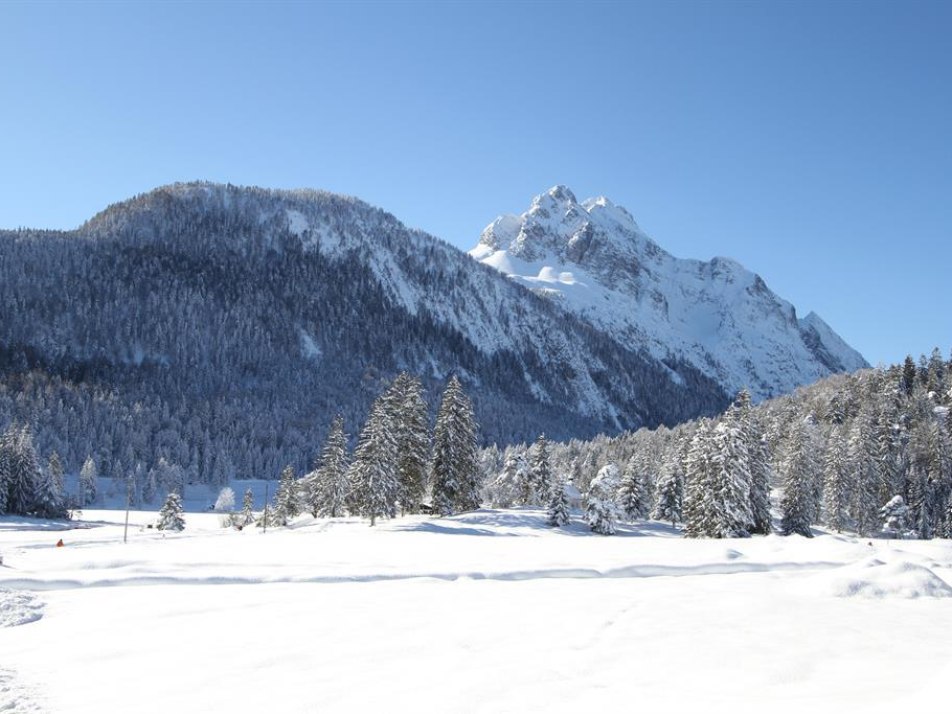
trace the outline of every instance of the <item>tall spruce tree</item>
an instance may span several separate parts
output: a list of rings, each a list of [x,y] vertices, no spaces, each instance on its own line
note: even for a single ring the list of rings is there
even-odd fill
[[[702,419],[691,440],[685,461],[685,495],[684,502],[685,536],[694,538],[705,537],[722,537],[722,526],[714,500],[713,471],[711,452],[711,438],[712,426],[710,420]]]
[[[379,397],[372,407],[371,412],[362,430],[349,472],[349,479],[351,486],[349,505],[351,512],[370,518],[370,525],[374,526],[378,517],[393,518],[396,514],[396,502],[399,492],[399,483],[396,465],[396,445],[389,416],[384,402]]]
[[[729,411],[722,420],[712,427],[704,423],[697,431],[688,456],[688,485],[685,532],[688,537],[707,537],[722,538],[749,535],[748,527],[753,520],[750,504],[750,482],[749,461],[743,434],[736,416]]]
[[[684,476],[679,461],[675,456],[662,463],[657,490],[658,494],[657,502],[652,517],[658,520],[670,521],[673,526],[682,520],[683,516],[684,482]]]
[[[253,510],[254,506],[254,497],[251,488],[247,488],[244,494],[243,499],[242,508],[240,513],[237,518],[237,524],[241,529],[255,521]]]
[[[816,452],[815,426],[810,419],[801,419],[794,425],[779,469],[783,488],[783,494],[780,501],[781,517],[781,534],[786,535],[798,534],[812,538],[811,524],[815,519],[814,485],[818,478],[818,468]]]
[[[548,444],[544,434],[539,435],[532,450],[530,460],[529,475],[534,493],[536,494],[540,504],[550,505],[554,485],[553,480],[553,475],[550,463]]]
[[[566,484],[564,480],[558,479],[550,490],[550,498],[547,513],[547,520],[549,524],[554,527],[561,527],[569,523],[570,519],[570,505],[568,496],[566,490]]]
[[[27,425],[14,430],[10,437],[10,450],[8,458],[8,482],[7,511],[12,514],[21,515],[33,515],[42,476],[33,442],[32,432]]]
[[[765,434],[759,419],[754,417],[750,393],[743,388],[736,397],[733,408],[735,419],[740,429],[743,440],[746,446],[748,466],[750,477],[750,491],[749,495],[751,515],[751,522],[747,528],[751,533],[766,535],[772,531],[772,521],[770,509],[770,457]]]
[[[50,455],[47,462],[47,471],[53,482],[53,488],[61,494],[65,494],[64,467],[61,459],[58,453],[54,450]]]
[[[8,493],[12,484],[13,433],[12,429],[0,432],[0,515],[7,513],[8,505]]]
[[[396,445],[397,470],[399,485],[397,496],[402,513],[417,513],[425,497],[427,483],[427,470],[430,447],[429,415],[423,387],[420,381],[406,372],[401,372],[383,397],[390,420]]]
[[[36,483],[36,489],[33,497],[32,514],[42,518],[68,518],[68,512],[65,494],[62,486],[63,482],[62,469],[57,457],[46,470],[40,473]]]
[[[337,518],[344,515],[350,490],[347,457],[347,437],[344,431],[344,423],[342,415],[336,415],[322,450],[320,466],[308,476],[306,486],[308,508],[313,516]]]
[[[849,509],[851,494],[850,473],[847,462],[847,444],[843,434],[844,426],[834,425],[829,435],[823,463],[824,501],[824,521],[828,527],[837,532],[842,532],[850,526]]]
[[[301,512],[299,500],[298,485],[293,466],[289,465],[283,469],[280,478],[278,488],[275,495],[274,524],[284,526]]]
[[[847,458],[853,473],[851,488],[852,493],[850,513],[858,533],[862,536],[869,536],[878,529],[881,506],[878,493],[880,480],[879,469],[879,462],[876,457],[878,449],[873,434],[872,421],[868,414],[862,413],[853,420],[847,444]]]
[[[476,424],[472,406],[458,379],[454,375],[445,389],[437,416],[434,432],[433,454],[430,468],[433,494],[433,507],[441,515],[449,515],[458,512],[478,509],[480,502],[480,475],[478,466]]]
[[[647,517],[649,508],[649,499],[648,476],[644,461],[640,454],[635,454],[629,459],[621,478],[617,496],[619,506],[624,517],[630,522]]]

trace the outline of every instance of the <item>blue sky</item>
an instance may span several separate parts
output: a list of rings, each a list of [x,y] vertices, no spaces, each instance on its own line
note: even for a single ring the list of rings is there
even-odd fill
[[[0,3],[0,227],[72,228],[108,204],[172,181],[201,179],[280,188],[316,187],[355,195],[465,249],[474,245],[482,228],[499,213],[524,211],[532,196],[557,183],[568,184],[580,198],[603,194],[628,208],[648,233],[675,255],[702,258],[726,254],[755,271],[803,314],[814,309],[875,365],[952,344],[952,128],[952,2],[498,3]]]

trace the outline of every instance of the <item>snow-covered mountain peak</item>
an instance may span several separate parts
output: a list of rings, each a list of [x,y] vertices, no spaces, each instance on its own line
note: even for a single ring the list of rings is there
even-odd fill
[[[762,279],[731,258],[718,256],[708,261],[678,259],[666,252],[641,230],[630,213],[603,196],[579,202],[567,187],[556,186],[533,199],[529,209],[521,215],[502,215],[487,227],[470,255],[579,315],[634,350],[646,350],[661,360],[672,354],[687,360],[732,392],[747,386],[755,397],[763,398],[783,393],[837,371],[850,371],[866,366],[866,361],[813,313],[799,321],[794,306],[773,293]]]
[[[646,256],[660,255],[664,252],[643,233],[629,212],[604,197],[591,198],[580,203],[570,189],[558,184],[533,199],[528,210],[519,216],[508,214],[500,216],[483,230],[477,249],[470,253],[481,260],[498,251],[505,251],[508,255],[530,263],[547,262],[566,262],[583,265],[611,283],[637,273]]]

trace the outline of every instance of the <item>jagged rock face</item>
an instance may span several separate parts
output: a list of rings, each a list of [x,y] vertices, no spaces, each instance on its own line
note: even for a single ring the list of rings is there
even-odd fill
[[[760,278],[732,260],[718,257],[707,262],[674,258],[646,235],[626,210],[601,197],[580,202],[565,186],[557,186],[534,199],[529,209],[520,216],[502,215],[486,228],[471,255],[605,331],[633,350],[644,349],[659,359],[674,354],[712,378],[732,393],[746,386],[757,399],[784,393],[834,372],[855,370],[868,365],[859,353],[848,346],[815,313],[798,320],[794,306],[774,294]]]

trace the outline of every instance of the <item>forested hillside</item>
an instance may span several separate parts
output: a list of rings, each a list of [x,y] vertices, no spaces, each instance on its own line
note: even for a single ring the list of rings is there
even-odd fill
[[[637,352],[432,236],[403,227],[393,216],[352,198],[312,191],[279,191],[208,184],[178,184],[114,205],[71,233],[21,230],[0,233],[0,431],[13,424],[30,426],[40,455],[58,452],[68,473],[76,473],[90,456],[103,476],[122,476],[164,463],[182,470],[189,481],[217,484],[243,477],[274,478],[289,463],[301,473],[310,467],[336,413],[342,412],[348,432],[354,434],[385,385],[402,369],[420,376],[432,415],[440,388],[451,375],[458,375],[472,397],[484,444],[526,440],[543,430],[560,439],[678,421],[719,410],[729,401],[720,387],[689,364]]]
[[[756,406],[743,391],[731,407],[717,418],[696,420],[674,427],[642,430],[588,441],[575,440],[548,446],[550,468],[569,479],[579,492],[603,499],[604,479],[613,478],[609,495],[617,519],[657,518],[683,524],[688,536],[726,537],[773,531],[811,536],[811,526],[822,525],[832,530],[897,537],[952,537],[952,364],[937,350],[917,361],[907,358],[904,364],[837,375]],[[532,458],[537,448],[523,445],[483,451],[483,464],[487,479],[487,501],[500,506],[538,502]],[[779,519],[770,520],[770,508]]]

